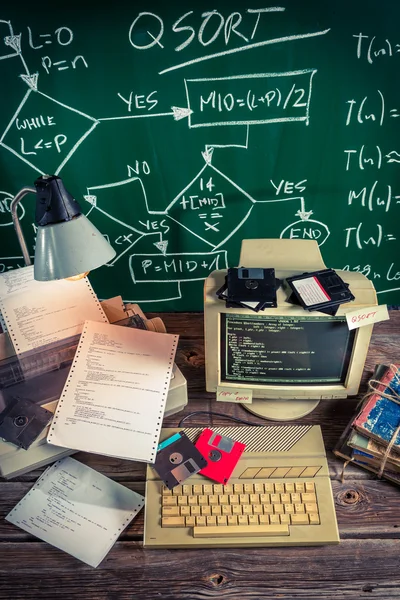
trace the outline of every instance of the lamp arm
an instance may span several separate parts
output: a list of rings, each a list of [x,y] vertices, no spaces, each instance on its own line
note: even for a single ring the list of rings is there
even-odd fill
[[[13,223],[23,256],[26,267],[32,264],[30,258],[28,250],[17,213],[17,207],[23,197],[29,193],[33,193],[36,194],[37,190],[32,187],[24,187],[18,192],[11,202],[10,207],[11,214]]]

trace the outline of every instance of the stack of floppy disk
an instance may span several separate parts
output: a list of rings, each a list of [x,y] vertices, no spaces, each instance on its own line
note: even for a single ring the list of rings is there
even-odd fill
[[[248,308],[257,312],[266,308],[272,308],[277,306],[276,290],[279,285],[279,281],[275,277],[275,268],[245,268],[229,268],[226,276],[224,285],[217,291],[217,296],[221,299],[226,301],[226,306],[229,308],[237,307],[242,308]]]

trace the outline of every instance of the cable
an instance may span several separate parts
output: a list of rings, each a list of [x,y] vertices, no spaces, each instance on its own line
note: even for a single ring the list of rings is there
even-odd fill
[[[240,418],[225,414],[212,411],[195,411],[183,417],[179,423],[178,427],[182,427],[182,425],[186,420],[195,415],[202,414],[213,415],[222,417],[233,420],[240,423],[253,426],[263,426],[263,423],[256,423],[245,420]]]

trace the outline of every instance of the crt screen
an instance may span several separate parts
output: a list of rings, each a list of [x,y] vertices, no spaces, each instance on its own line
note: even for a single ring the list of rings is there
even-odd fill
[[[299,384],[344,384],[346,377],[356,332],[349,330],[344,317],[321,317],[317,316],[293,317],[228,314],[221,313],[221,380],[227,382],[239,382],[292,385]]]

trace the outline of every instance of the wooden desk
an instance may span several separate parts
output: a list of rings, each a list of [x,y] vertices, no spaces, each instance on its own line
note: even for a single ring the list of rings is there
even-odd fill
[[[32,472],[12,481],[0,481],[0,599],[107,600],[185,599],[189,600],[215,598],[234,599],[347,599],[363,598],[374,599],[400,598],[400,488],[387,482],[377,480],[364,471],[351,466],[347,467],[344,484],[339,481],[343,464],[331,451],[352,414],[357,400],[321,402],[317,409],[297,423],[321,424],[326,445],[341,539],[338,546],[290,548],[191,550],[144,550],[142,546],[143,532],[143,513],[131,524],[99,567],[95,569],[44,543],[6,522],[3,518],[30,488],[43,469]],[[163,314],[168,332],[180,334],[177,362],[188,381],[189,403],[185,411],[166,419],[165,424],[174,427],[184,415],[197,410],[215,410],[257,422],[256,418],[241,407],[215,403],[212,394],[205,393],[203,330],[202,314]],[[377,362],[386,363],[400,361],[400,311],[392,311],[391,320],[376,325],[368,358],[361,393],[366,389],[365,383]],[[144,490],[145,466],[137,463],[81,453],[74,457],[104,474],[143,494]],[[235,424],[221,418],[196,415],[187,424]]]

